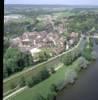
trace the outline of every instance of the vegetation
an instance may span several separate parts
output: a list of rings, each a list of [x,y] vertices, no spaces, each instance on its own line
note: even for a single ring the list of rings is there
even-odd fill
[[[33,86],[37,84],[46,79],[50,76],[49,72],[45,69],[43,70],[36,76],[34,77],[33,75],[32,79],[28,80],[27,82],[27,86],[31,88]]]
[[[66,66],[62,67],[56,72],[50,76],[47,80],[43,81],[40,83],[31,88],[28,88],[21,93],[16,95],[17,96],[11,98],[15,100],[22,100],[20,99],[28,100],[26,99],[33,100],[31,99],[36,100],[38,100],[36,99],[40,100],[39,98],[40,96],[45,99],[40,99],[42,100],[52,100],[53,97],[55,97],[56,93],[58,90],[57,91],[58,86],[57,84],[63,80],[65,80],[64,82],[68,81],[69,82],[74,79],[73,74],[76,75],[73,73],[77,73],[79,70],[78,71],[76,70],[79,66],[79,64],[78,64],[80,60],[79,59],[81,58],[77,59],[75,62],[71,63],[73,64],[67,67]],[[47,99],[47,98],[51,98],[52,99]]]
[[[9,39],[7,38],[8,39],[4,39],[4,43],[3,54],[4,54],[9,47],[10,45]]]
[[[93,45],[92,42],[94,42],[90,39],[89,38],[88,42],[85,47],[82,53],[82,56],[86,58],[86,59],[90,61],[91,59],[92,61],[92,49]]]
[[[93,12],[91,13],[87,12],[85,13],[81,13],[77,15],[73,16],[70,16],[68,19],[68,32],[75,32],[84,33],[84,34],[89,32],[89,35],[91,32],[91,34],[95,32],[97,32],[98,22],[97,14]]]
[[[3,62],[4,67],[2,68],[4,68],[3,71],[4,69],[3,73],[4,77],[3,75],[4,78],[9,76],[18,71],[21,71],[24,67],[31,66],[33,63],[33,59],[31,55],[30,54],[26,54],[19,51],[18,49],[14,48],[8,48],[5,53],[4,55]]]
[[[80,68],[86,68],[89,63],[84,57],[80,57],[79,59],[79,63],[78,63]]]
[[[24,77],[21,77],[20,81],[19,82],[19,86],[22,87],[26,85],[26,82]]]
[[[51,57],[49,52],[45,50],[42,50],[42,51],[38,53],[38,56],[40,57],[38,57],[40,62],[47,60]]]
[[[69,65],[76,59],[80,56],[81,52],[79,49],[80,48],[76,48],[75,50],[69,52],[65,55],[63,56],[62,61],[65,65]]]

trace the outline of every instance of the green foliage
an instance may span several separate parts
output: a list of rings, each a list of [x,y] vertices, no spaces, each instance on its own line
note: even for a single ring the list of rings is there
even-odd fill
[[[41,76],[41,80],[43,80],[47,79],[50,75],[48,70],[45,69],[43,70],[38,74]]]
[[[19,86],[22,87],[26,85],[26,82],[24,77],[21,77],[20,81],[19,82]]]
[[[39,52],[38,56],[39,54],[39,61],[41,62],[46,60],[51,57],[50,56],[49,52],[42,50],[44,51]]]
[[[82,53],[82,56],[86,58],[88,60],[92,60],[92,54],[91,56],[92,48],[91,46],[87,44]]]
[[[76,32],[80,32],[84,33],[89,32],[89,33],[96,32],[97,31],[98,21],[97,14],[95,13],[81,13],[83,14],[79,14],[75,16],[69,17],[68,24],[68,32],[72,32],[72,31]]]
[[[46,79],[50,76],[49,72],[45,69],[41,71],[37,76],[33,76],[32,79],[28,80],[27,82],[27,86],[31,88],[33,86]]]
[[[48,100],[42,96],[43,95],[37,94],[36,99],[37,100]]]
[[[94,51],[91,52],[92,60],[96,60],[97,56],[97,53]]]
[[[54,100],[55,96],[55,94],[53,93],[49,93],[46,100]]]
[[[55,73],[56,72],[54,68],[52,67],[48,70],[52,73]]]
[[[31,25],[29,21],[20,22],[22,21],[18,21],[16,22],[9,22],[4,24],[4,36],[9,37],[14,37],[18,36],[27,31],[31,31],[33,26],[32,23]]]
[[[65,55],[64,56],[62,59],[62,61],[65,65],[69,65],[72,64],[72,63],[76,58],[80,56],[80,48],[79,50],[78,48],[74,50],[69,52]]]
[[[52,84],[50,88],[52,92],[58,92],[57,86],[54,84]]]
[[[31,66],[33,63],[33,59],[31,55],[30,54],[26,54],[19,51],[18,49],[14,48],[8,48],[4,55],[3,61],[4,69],[5,73],[3,74],[7,74],[3,76],[9,75],[8,76],[23,69],[25,67]]]
[[[72,63],[71,53],[68,53],[64,58],[64,64],[67,65],[68,65]]]
[[[78,60],[78,64],[80,68],[86,68],[89,63],[84,57],[80,57]]]
[[[36,27],[36,31],[41,31],[45,30],[45,25],[46,27],[45,23],[41,22],[38,22],[35,27]]]
[[[30,89],[33,85],[34,87],[34,81],[33,83],[32,79],[29,79],[26,83],[26,84]]]
[[[15,89],[17,85],[15,84],[17,83],[11,83],[10,85],[10,89]]]

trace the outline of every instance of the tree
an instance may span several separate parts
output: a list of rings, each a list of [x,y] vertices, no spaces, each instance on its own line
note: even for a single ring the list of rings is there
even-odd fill
[[[91,52],[92,58],[94,60],[96,60],[97,56],[97,53],[94,51]]]
[[[79,60],[78,64],[80,68],[86,68],[89,63],[84,57],[80,57]]]
[[[46,59],[50,58],[50,56],[49,52],[48,52],[44,50],[40,52],[39,53],[39,59],[40,63],[42,61],[48,60]]]
[[[53,92],[57,92],[58,90],[56,85],[54,84],[52,84],[51,87],[51,91]]]
[[[33,85],[34,87],[34,83],[32,79],[29,79],[26,83],[26,84],[30,89]]]
[[[26,54],[22,52],[21,52],[16,48],[8,48],[4,55],[3,62],[3,66],[4,64],[6,71],[7,69],[6,73],[7,71],[9,76],[10,75],[21,70],[25,67],[31,66],[33,63],[33,59],[31,55],[30,54]]]
[[[50,92],[48,95],[46,100],[55,100],[56,96],[56,93],[54,92]]]
[[[66,65],[68,65],[72,63],[71,53],[70,52],[65,55],[64,56],[62,59],[62,62]]]
[[[39,75],[41,76],[41,80],[44,80],[50,76],[49,71],[45,69],[41,71]]]

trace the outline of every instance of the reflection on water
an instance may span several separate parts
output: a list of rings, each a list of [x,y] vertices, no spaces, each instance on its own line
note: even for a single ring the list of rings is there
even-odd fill
[[[98,44],[97,46],[94,42],[94,48],[92,48],[96,51],[97,55],[97,61],[91,64],[88,68],[88,69],[82,71],[82,73],[80,74],[78,79],[74,85],[67,88],[61,91],[58,95],[56,99],[57,100],[98,100]]]

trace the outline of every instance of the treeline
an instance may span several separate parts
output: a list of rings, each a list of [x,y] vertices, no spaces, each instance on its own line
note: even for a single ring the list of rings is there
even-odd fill
[[[32,25],[31,22],[27,21],[19,21],[21,22],[17,21],[18,22],[14,21],[10,21],[12,22],[5,23],[4,26],[4,36],[7,37],[11,37],[9,38],[14,37],[16,37],[21,35],[25,32],[28,31],[32,31],[33,27],[33,23]]]
[[[16,72],[20,71],[24,69],[24,67],[28,67],[33,65],[33,59],[31,55],[27,53],[28,54],[19,51],[17,48],[13,48],[9,47],[8,50],[7,48],[4,54],[3,61],[3,77],[5,78],[11,75]]]
[[[81,13],[79,14],[74,16],[70,16],[68,19],[68,27],[67,25],[68,29],[68,32],[73,32],[71,31],[75,32],[86,33],[93,33],[97,31],[98,31],[97,27],[98,29],[98,16],[97,18],[98,14],[94,12],[83,12],[85,13]]]

